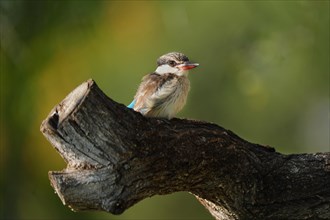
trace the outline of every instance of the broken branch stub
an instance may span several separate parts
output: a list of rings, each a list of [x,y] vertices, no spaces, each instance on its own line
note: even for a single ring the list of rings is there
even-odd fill
[[[64,204],[75,210],[102,210],[116,214],[120,214],[128,208],[144,198],[181,191],[188,191],[194,194],[197,198],[210,212],[216,219],[292,218],[306,218],[310,217],[329,218],[330,196],[330,153],[284,155],[276,152],[273,148],[250,143],[237,136],[232,132],[214,124],[192,120],[147,118],[108,98],[97,86],[93,80],[88,80],[73,91],[58,105],[50,113],[41,126],[41,131],[68,164],[64,171],[49,171],[49,177],[52,186]]]

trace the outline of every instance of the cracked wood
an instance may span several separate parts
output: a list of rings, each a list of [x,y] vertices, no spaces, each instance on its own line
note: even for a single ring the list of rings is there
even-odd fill
[[[118,215],[144,198],[181,191],[191,191],[216,219],[306,219],[312,218],[330,219],[330,153],[301,154],[285,155],[276,152],[274,148],[251,143],[239,137],[232,132],[212,123],[181,119],[168,120],[164,119],[148,118],[111,100],[101,91],[93,80],[88,80],[73,91],[58,105],[50,113],[41,126],[41,131],[68,164],[66,169],[59,171],[49,171],[49,177],[52,186],[64,204],[75,210],[102,210]]]

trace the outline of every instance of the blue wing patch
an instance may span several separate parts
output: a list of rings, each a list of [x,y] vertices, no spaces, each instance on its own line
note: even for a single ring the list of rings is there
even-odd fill
[[[133,109],[135,105],[136,101],[135,99],[126,107]]]

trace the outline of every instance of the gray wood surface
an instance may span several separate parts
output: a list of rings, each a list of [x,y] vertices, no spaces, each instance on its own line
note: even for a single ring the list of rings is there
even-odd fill
[[[52,110],[41,126],[41,131],[67,163],[67,168],[61,171],[49,171],[49,177],[51,184],[64,204],[76,211],[83,210],[102,210],[118,215],[144,198],[181,191],[190,191],[205,206],[216,219],[330,219],[330,153],[300,154],[285,155],[276,152],[274,148],[251,143],[239,137],[232,132],[212,123],[181,119],[168,120],[164,119],[148,118],[111,100],[101,91],[93,80],[88,80],[79,86]]]

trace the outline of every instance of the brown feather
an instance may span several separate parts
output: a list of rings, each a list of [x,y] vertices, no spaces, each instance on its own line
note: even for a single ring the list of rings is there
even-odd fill
[[[185,103],[186,99],[189,89],[189,79],[185,76],[180,76],[173,74],[162,74],[152,73],[143,77],[142,81],[138,89],[135,97],[136,103],[133,109],[142,113],[143,115],[153,117],[166,117],[170,118],[174,116],[177,112],[181,110]],[[165,107],[171,107],[172,109],[170,114],[167,112]]]

